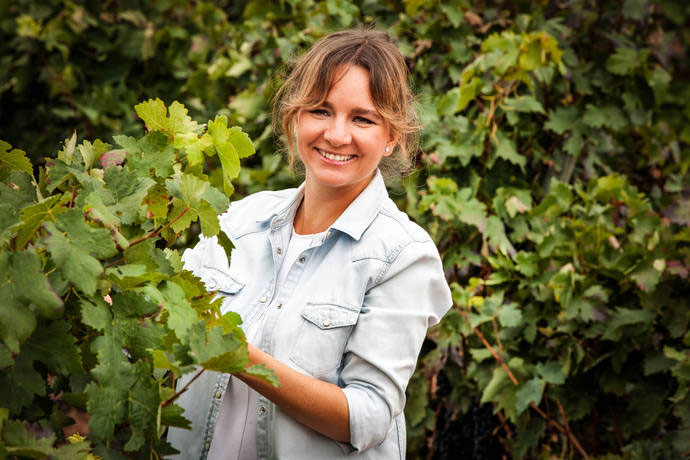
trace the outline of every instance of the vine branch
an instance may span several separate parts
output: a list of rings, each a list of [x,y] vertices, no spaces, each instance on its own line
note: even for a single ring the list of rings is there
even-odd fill
[[[166,407],[171,404],[184,393],[188,390],[189,386],[197,379],[201,376],[205,369],[201,368],[194,376],[184,387],[167,399],[162,403],[161,402],[161,407]]]
[[[163,231],[177,221],[187,213],[191,208],[190,206],[187,206],[179,215],[160,228],[146,235],[145,235],[130,243],[129,247],[133,246],[153,237],[157,236]]]
[[[530,406],[545,420],[556,429],[567,436],[573,444],[577,451],[586,459],[590,458],[587,453],[569,428],[564,411],[563,412],[564,422],[566,425],[566,429],[554,420],[533,402],[530,402]],[[513,384],[517,386],[519,382],[503,359],[489,343],[479,329],[471,325],[473,331],[492,355],[497,362],[505,371]],[[469,323],[469,316],[467,312],[461,309],[461,313]],[[559,402],[557,402],[562,411],[563,409]]]

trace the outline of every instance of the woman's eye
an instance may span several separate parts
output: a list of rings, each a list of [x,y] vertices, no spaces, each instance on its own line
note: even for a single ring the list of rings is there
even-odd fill
[[[356,122],[366,124],[373,124],[375,123],[371,120],[360,116],[358,116],[353,119],[356,121]]]
[[[328,114],[328,112],[324,109],[314,109],[310,111],[312,114],[320,116],[327,116]]]

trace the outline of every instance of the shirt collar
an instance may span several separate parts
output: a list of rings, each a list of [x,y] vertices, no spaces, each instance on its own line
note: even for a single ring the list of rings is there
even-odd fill
[[[380,170],[377,169],[374,177],[367,186],[352,202],[330,227],[347,234],[355,240],[359,240],[364,232],[374,220],[388,194]],[[271,220],[271,227],[278,227],[293,220],[298,206],[304,195],[305,182],[303,182],[295,191],[284,206],[278,209],[258,218],[256,222],[265,222]]]

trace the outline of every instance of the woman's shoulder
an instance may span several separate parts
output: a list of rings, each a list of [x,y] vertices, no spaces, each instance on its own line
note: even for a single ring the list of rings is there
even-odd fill
[[[381,207],[371,224],[363,234],[359,245],[362,251],[366,251],[372,257],[391,262],[402,250],[411,245],[417,246],[424,252],[437,253],[434,243],[427,231],[415,222],[411,220],[405,212],[399,210],[393,201],[388,199]]]

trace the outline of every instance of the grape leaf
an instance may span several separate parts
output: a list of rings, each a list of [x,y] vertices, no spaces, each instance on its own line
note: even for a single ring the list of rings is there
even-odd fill
[[[0,180],[3,180],[9,176],[12,171],[22,171],[30,175],[33,175],[33,169],[30,162],[26,156],[25,152],[19,149],[12,149],[10,144],[4,141],[0,140]]]
[[[56,374],[69,375],[74,375],[83,373],[81,357],[78,349],[76,345],[76,339],[72,334],[70,330],[70,324],[63,320],[59,321],[54,321],[46,326],[38,327],[24,346],[27,354],[33,360],[42,362],[50,371]]]
[[[280,386],[280,382],[275,374],[272,370],[267,368],[264,364],[260,364],[247,367],[244,371],[245,373],[259,378],[272,385],[276,386]]]
[[[15,364],[8,369],[0,372],[0,407],[7,407],[13,415],[18,415],[21,409],[31,404],[35,395],[42,396],[46,394],[45,382],[41,375],[34,369],[33,363],[34,361],[30,355],[23,350],[20,354],[15,357]]]
[[[81,305],[81,314],[83,323],[97,330],[102,331],[111,323],[112,317],[107,304],[101,299],[96,298],[94,299],[82,299],[80,303]]]
[[[53,219],[55,214],[58,212],[55,205],[60,200],[60,195],[54,195],[44,199],[34,205],[26,207],[22,211],[22,224],[18,230],[16,244],[18,248],[24,248],[29,241],[33,240],[36,232],[46,219]]]
[[[518,112],[524,112],[529,113],[531,112],[545,114],[544,108],[540,102],[536,100],[533,96],[529,95],[525,95],[523,96],[519,96],[515,98],[505,98],[502,103],[509,109],[514,110]]]
[[[47,278],[41,271],[41,261],[34,251],[20,251],[11,255],[8,272],[10,282],[13,287],[16,299],[36,306],[41,315],[48,318],[55,318],[61,315],[63,308],[63,302],[53,289]]]
[[[58,216],[56,224],[58,228],[65,232],[68,238],[75,245],[95,256],[99,258],[107,258],[115,254],[117,250],[111,235],[108,230],[91,226],[85,222],[84,215],[79,209],[72,208],[67,210]]]
[[[168,327],[174,331],[179,339],[184,337],[187,331],[192,325],[199,321],[199,316],[196,311],[192,308],[182,288],[177,284],[173,282],[167,282],[158,290],[163,298],[163,307],[168,313]]]
[[[562,366],[556,362],[541,363],[541,362],[536,365],[536,371],[539,376],[543,378],[545,382],[552,384],[558,385],[562,385],[565,381],[565,377]]]
[[[176,101],[171,104],[169,110],[169,116],[164,103],[161,99],[157,98],[155,100],[151,99],[136,105],[134,108],[137,114],[145,123],[149,131],[161,131],[173,137],[179,134],[195,132],[199,126],[187,115],[187,110],[183,105]]]
[[[94,164],[105,152],[109,150],[111,146],[98,139],[96,139],[93,144],[89,141],[85,140],[77,147],[83,160],[86,171],[90,170]]]
[[[519,385],[515,394],[515,409],[518,415],[526,410],[532,402],[538,405],[541,401],[544,388],[544,382],[538,378],[534,378]]]
[[[98,280],[103,270],[99,261],[90,255],[82,248],[76,245],[62,234],[51,221],[45,224],[50,235],[45,239],[48,250],[52,256],[53,260],[67,280],[71,281],[77,288],[88,295],[93,295],[96,290]]]

